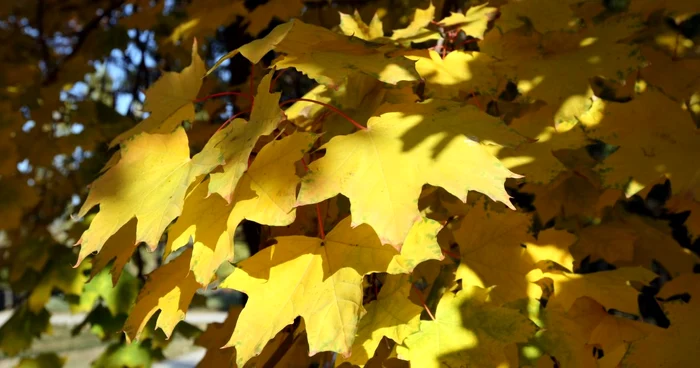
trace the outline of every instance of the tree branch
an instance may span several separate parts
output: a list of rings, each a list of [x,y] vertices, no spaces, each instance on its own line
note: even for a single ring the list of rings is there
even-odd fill
[[[109,6],[99,15],[90,20],[77,34],[77,41],[73,46],[71,53],[62,58],[55,68],[51,69],[47,75],[46,79],[44,81],[43,85],[49,85],[57,80],[59,69],[59,65],[62,65],[77,55],[81,49],[91,32],[97,28],[102,20],[106,17],[111,16],[112,12],[123,5],[126,0],[111,0]]]

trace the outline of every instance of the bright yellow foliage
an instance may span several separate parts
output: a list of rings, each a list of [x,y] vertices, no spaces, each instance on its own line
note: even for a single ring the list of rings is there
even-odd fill
[[[399,273],[408,271],[422,261],[441,258],[441,253],[435,238],[440,225],[429,220],[418,223],[408,238],[401,254],[390,246],[382,245],[371,227],[363,225],[351,229],[351,219],[346,218],[333,229],[324,239],[295,236],[276,238],[277,244],[266,248],[242,263],[220,286],[240,290],[249,296],[247,306],[241,314],[235,330],[226,346],[236,346],[238,366],[260,353],[267,342],[299,315],[304,319],[307,329],[311,355],[321,351],[333,351],[343,354],[350,353],[360,317],[366,313],[362,305],[362,275],[377,272]]]
[[[357,330],[357,335],[353,344],[350,359],[340,359],[339,362],[346,361],[352,364],[362,366],[374,355],[383,338],[386,337],[399,344],[407,337],[419,330],[420,315],[423,310],[421,306],[414,304],[409,300],[412,284],[408,275],[388,275],[376,300],[366,305],[366,313],[360,320]]]
[[[388,112],[369,120],[367,129],[348,135],[334,138],[324,146],[327,155],[309,165],[309,174],[303,178],[297,204],[317,203],[340,193],[350,198],[354,226],[365,223],[373,227],[384,243],[400,247],[411,227],[419,217],[416,202],[423,184],[441,186],[465,202],[468,191],[473,190],[486,194],[493,199],[510,205],[509,197],[503,188],[504,179],[518,177],[487,152],[486,146],[490,144],[518,144],[521,137],[508,129],[497,119],[487,115],[475,108],[445,101],[434,101],[423,104],[392,105],[387,107],[400,112]]]
[[[229,203],[231,202],[233,193],[240,179],[248,166],[248,159],[256,143],[260,137],[271,133],[283,119],[283,112],[278,106],[280,93],[269,93],[272,76],[271,72],[265,76],[258,87],[254,105],[249,123],[242,119],[237,119],[229,123],[229,125],[212,136],[206,147],[211,147],[214,152],[223,159],[223,172],[211,174],[208,188],[210,193],[217,193]]]
[[[205,72],[205,65],[198,53],[197,42],[192,45],[192,63],[179,73],[171,72],[166,73],[145,92],[146,100],[143,111],[149,112],[149,117],[132,128],[116,137],[110,144],[112,146],[116,145],[131,137],[143,132],[154,133],[170,133],[180,126],[183,120],[187,120],[191,122],[195,122],[195,112],[193,103],[197,96],[202,85],[202,78]]]
[[[181,213],[187,188],[201,175],[208,172],[218,165],[219,158],[209,153],[207,149],[190,159],[186,133],[180,128],[169,134],[154,134],[142,133],[122,145],[121,156],[119,162],[93,183],[89,194],[78,215],[84,217],[91,208],[99,204],[100,210],[78,242],[81,246],[78,264],[89,254],[102,248],[106,241],[131,219],[136,217],[138,221],[136,228],[136,243],[145,242],[151,249],[155,248],[163,232],[170,222]]]
[[[398,351],[399,357],[411,361],[411,366],[431,368],[445,365],[466,364],[482,367],[496,367],[508,363],[504,349],[511,344],[526,342],[535,332],[534,324],[515,310],[497,306],[487,301],[491,290],[470,286],[454,294],[447,291],[440,300],[433,321],[420,321],[420,331],[408,337]]]
[[[295,218],[294,206],[297,186],[299,179],[296,175],[294,163],[298,161],[316,139],[316,135],[309,133],[296,133],[291,136],[269,143],[259,152],[250,168],[244,173],[234,193],[232,204],[228,205],[222,198],[216,195],[207,196],[207,181],[203,182],[189,194],[184,206],[182,214],[170,229],[165,255],[187,245],[191,238],[194,242],[192,260],[190,266],[198,282],[203,285],[208,284],[218,267],[226,261],[233,261],[233,237],[237,227],[245,218],[261,224],[283,226],[291,224]]]
[[[128,341],[137,340],[151,317],[158,311],[160,311],[154,327],[162,329],[165,336],[169,338],[178,322],[183,320],[194,295],[199,286],[188,266],[192,253],[191,249],[187,249],[175,259],[159,268],[150,274],[146,283],[137,298],[136,302],[125,323],[124,330]]]

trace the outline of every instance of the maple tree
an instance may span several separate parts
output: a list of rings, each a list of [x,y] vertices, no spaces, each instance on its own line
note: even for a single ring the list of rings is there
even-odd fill
[[[0,34],[3,40],[0,104],[0,231],[2,282],[20,297],[12,315],[0,329],[0,352],[13,357],[29,350],[33,340],[50,332],[48,301],[55,292],[64,296],[72,311],[86,313],[75,334],[85,327],[109,345],[93,366],[142,367],[160,359],[173,334],[181,334],[207,351],[199,367],[336,366],[604,367],[695,366],[700,289],[700,84],[700,3],[683,0],[594,1],[590,0],[401,1],[229,0],[156,1],[138,0],[65,1],[39,0],[35,2],[8,1],[0,4]],[[227,320],[201,330],[182,321],[200,294],[214,290],[246,295],[244,304],[229,308]],[[63,366],[66,360],[52,352],[23,357],[18,366]]]

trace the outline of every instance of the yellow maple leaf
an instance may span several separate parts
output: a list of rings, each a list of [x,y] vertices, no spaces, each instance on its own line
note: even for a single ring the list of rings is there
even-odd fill
[[[478,39],[482,39],[487,28],[488,22],[492,20],[497,11],[496,8],[486,6],[489,4],[483,4],[470,7],[465,13],[452,13],[447,17],[441,20],[439,23],[450,28],[455,27],[461,30],[467,35]]]
[[[673,277],[686,273],[691,272],[696,264],[700,262],[700,257],[688,249],[681,246],[673,237],[671,228],[667,221],[654,220],[631,214],[624,214],[618,217],[627,229],[631,229],[637,235],[637,239],[634,244],[634,256],[631,262],[618,261],[616,265],[627,266],[631,266],[640,265],[651,270],[655,262],[661,265]]]
[[[41,312],[51,297],[52,293],[55,289],[62,291],[65,295],[80,295],[87,280],[86,272],[90,265],[88,261],[78,267],[71,267],[70,263],[74,258],[74,253],[66,248],[63,248],[52,254],[52,258],[41,272],[41,276],[37,283],[31,290],[27,299],[27,306],[32,313],[37,314]]]
[[[499,8],[501,14],[496,23],[496,24],[504,33],[526,24],[525,18],[534,29],[541,33],[575,28],[578,23],[574,16],[571,5],[577,2],[576,0],[563,0],[559,1],[543,0],[515,0],[507,3]]]
[[[39,202],[40,198],[36,193],[35,189],[27,184],[27,178],[8,176],[0,178],[0,228],[7,230],[11,230],[20,226],[22,217],[25,210],[31,208]]]
[[[534,142],[527,142],[515,148],[494,148],[495,155],[500,158],[506,167],[517,172],[525,177],[524,180],[529,183],[549,184],[561,173],[566,170],[566,166],[554,155],[555,151],[566,149],[576,149],[585,146],[589,141],[579,124],[560,124],[555,128],[555,111],[551,105],[543,105],[533,111],[528,111],[522,116],[514,119],[509,126],[525,136],[534,138]]]
[[[124,268],[131,258],[132,254],[137,250],[137,244],[135,240],[136,232],[136,219],[132,219],[123,226],[113,235],[106,241],[100,252],[93,257],[90,277],[93,278],[102,270],[109,265],[113,285],[116,285]]]
[[[154,133],[169,133],[179,126],[186,120],[191,122],[195,121],[194,101],[202,85],[202,78],[205,74],[205,65],[198,53],[197,43],[194,42],[192,48],[192,59],[191,64],[183,69],[181,73],[173,72],[165,72],[145,93],[144,111],[149,112],[149,116],[144,120],[132,128],[114,138],[109,146],[114,146],[131,137],[143,132]]]
[[[429,368],[433,367],[466,365],[481,367],[497,367],[508,362],[505,352],[506,345],[525,342],[535,333],[535,325],[516,310],[500,307],[488,302],[489,290],[471,286],[466,286],[455,294],[447,291],[439,301],[435,315],[435,321],[420,321],[420,331],[407,337],[404,342],[404,346],[398,346],[397,351],[400,358],[409,360],[412,366]]]
[[[77,244],[81,245],[78,263],[91,253],[100,250],[108,239],[133,218],[137,217],[136,236],[135,242],[145,242],[151,249],[155,248],[166,226],[181,213],[187,188],[201,175],[207,173],[220,164],[220,158],[206,148],[201,152],[190,159],[187,136],[183,128],[178,128],[175,132],[168,134],[154,134],[142,133],[122,144],[121,158],[117,164],[92,183],[90,192],[78,214],[82,218],[94,206],[99,205],[100,209],[91,222],[89,227],[82,235]]]
[[[700,133],[688,112],[682,110],[680,105],[657,91],[650,89],[626,103],[616,103],[597,100],[592,107],[581,119],[588,131],[589,136],[602,140],[607,143],[620,146],[616,151],[604,160],[600,167],[604,183],[618,189],[624,189],[633,182],[635,190],[627,190],[626,195],[631,196],[648,185],[652,185],[664,176],[672,180],[672,194],[689,191],[695,200],[700,200],[700,186],[697,181],[700,176],[700,166],[687,164],[686,157],[700,157]]]
[[[575,33],[561,31],[548,33],[539,45],[542,54],[531,56],[527,54],[507,60],[495,67],[508,77],[517,80],[518,91],[525,96],[544,101],[556,109],[555,124],[574,120],[588,110],[593,95],[589,79],[598,76],[624,81],[627,75],[645,64],[636,47],[616,41],[631,33],[639,26],[635,21],[627,20],[607,23]]]
[[[207,349],[205,355],[198,364],[198,367],[235,367],[235,349],[231,348],[221,349],[228,339],[233,331],[239,315],[242,310],[240,306],[230,307],[227,317],[223,323],[210,323],[202,334],[195,339],[194,344],[203,347]]]
[[[570,246],[578,239],[575,235],[563,230],[558,230],[551,228],[538,233],[536,242],[527,242],[523,244],[527,247],[527,252],[535,263],[535,266],[546,271],[557,266],[552,264],[552,262],[569,270],[573,270],[574,257],[569,250]]]
[[[239,318],[235,331],[226,346],[236,346],[238,366],[260,353],[263,347],[270,339],[298,316],[302,317],[306,323],[311,356],[320,351],[333,351],[343,354],[350,353],[360,317],[365,313],[362,303],[362,275],[374,272],[405,273],[424,260],[443,258],[435,237],[442,225],[430,220],[425,220],[417,224],[407,239],[403,252],[399,254],[394,248],[382,245],[371,227],[363,225],[351,229],[349,217],[342,221],[323,239],[300,236],[277,237],[277,244],[264,249],[244,262],[220,286],[239,290],[247,294],[249,299]]]
[[[541,220],[545,223],[556,216],[560,215],[566,218],[574,216],[593,216],[598,214],[600,209],[598,205],[601,197],[601,190],[591,180],[588,175],[582,175],[580,171],[567,170],[562,172],[547,185],[532,184],[528,183],[523,188],[523,192],[535,194],[535,198],[533,203]]]
[[[440,36],[437,32],[426,29],[426,28],[435,17],[435,8],[431,1],[427,9],[423,9],[417,8],[414,13],[413,18],[406,28],[393,30],[391,39],[400,42],[424,42],[431,39],[438,39]]]
[[[481,192],[496,200],[512,206],[503,186],[505,179],[520,177],[505,168],[500,162],[488,153],[485,146],[493,142],[497,144],[518,144],[522,139],[499,121],[474,107],[446,101],[432,101],[424,104],[386,105],[394,111],[369,119],[368,128],[349,135],[335,137],[322,147],[326,149],[325,156],[309,165],[309,173],[303,178],[297,204],[317,203],[341,193],[350,199],[354,226],[364,223],[371,225],[385,244],[400,246],[409,230],[419,216],[417,202],[423,184],[439,185],[465,202],[469,189]]]
[[[553,287],[552,296],[549,300],[549,303],[561,305],[564,310],[569,310],[577,299],[585,296],[591,298],[608,309],[615,309],[626,313],[639,314],[637,298],[638,291],[628,284],[632,281],[647,284],[656,278],[656,274],[642,267],[627,267],[609,271],[603,271],[586,274],[560,273],[544,273],[538,269],[529,273],[527,278],[533,282],[540,282],[544,278],[551,280]]]
[[[679,195],[671,197],[667,202],[666,205],[669,210],[674,213],[678,213],[690,211],[690,213],[684,223],[691,237],[691,241],[700,237],[700,202],[692,199],[689,193],[684,194],[686,195]]]
[[[444,59],[436,52],[432,50],[415,52],[407,58],[416,60],[416,69],[425,81],[429,96],[432,91],[436,97],[447,98],[465,96],[472,93],[495,94],[500,81],[489,66],[494,60],[486,54],[475,52],[451,51]]]
[[[188,196],[185,202],[182,214],[170,229],[164,258],[171,252],[187,245],[191,239],[194,243],[190,267],[199,283],[205,286],[223,262],[233,260],[233,238],[237,227],[245,219],[272,226],[283,226],[291,224],[295,218],[294,206],[299,178],[296,176],[294,162],[299,161],[318,136],[312,133],[296,133],[281,140],[273,141],[263,147],[248,170],[243,175],[234,194],[232,204],[228,205],[221,197],[214,195],[208,196],[206,181],[197,186]]]
[[[212,173],[209,182],[209,193],[217,193],[230,203],[235,188],[248,166],[248,160],[256,143],[261,136],[271,134],[283,119],[284,115],[278,104],[281,93],[269,93],[273,73],[267,73],[259,85],[249,123],[242,119],[236,119],[231,122],[223,129],[217,132],[209,141],[205,147],[210,147],[224,160],[223,172]]]
[[[651,324],[605,313],[601,320],[593,330],[588,341],[589,344],[598,346],[605,352],[610,352],[615,350],[622,346],[626,348],[627,344],[641,339],[650,334],[659,332],[662,328]]]
[[[541,330],[537,332],[535,337],[530,343],[537,348],[555,358],[557,362],[563,366],[579,368],[589,368],[596,367],[596,360],[593,354],[593,345],[589,343],[593,330],[607,314],[602,306],[592,299],[584,297],[576,300],[570,309],[566,310],[557,305],[548,305],[539,316]],[[544,364],[537,367],[553,367],[552,361],[549,357]]]
[[[564,266],[571,267],[571,257],[567,249],[574,239],[565,232],[546,232],[541,240],[536,240],[529,232],[532,222],[532,216],[514,211],[500,211],[486,209],[486,202],[482,199],[475,204],[460,221],[458,227],[454,232],[454,237],[460,248],[461,262],[456,272],[456,280],[462,280],[463,284],[484,287],[497,286],[490,293],[491,299],[498,303],[502,303],[526,297],[534,286],[525,277],[539,262],[548,260],[565,263]]]
[[[641,78],[651,85],[655,86],[666,95],[678,101],[684,101],[694,94],[700,92],[700,60],[690,58],[678,59],[654,48],[646,46],[642,48],[642,55],[651,63],[640,71]]]
[[[421,78],[415,70],[414,62],[399,54],[391,55],[397,49],[393,46],[372,44],[362,40],[341,35],[324,28],[304,23],[296,19],[276,27],[265,37],[252,42],[232,51],[223,57],[211,68],[207,74],[211,73],[224,61],[240,53],[255,64],[268,52],[274,50],[285,55],[276,60],[274,65],[280,69],[292,67],[323,84],[338,86],[351,74],[358,72],[366,74],[386,83],[395,84],[401,81],[416,81]]]
[[[362,19],[358,11],[356,10],[352,15],[340,12],[340,22],[339,27],[344,34],[348,36],[353,36],[368,41],[383,37],[384,33],[382,23],[377,13],[372,18],[368,26]]]
[[[700,309],[700,275],[694,274],[685,274],[672,280],[663,286],[658,296],[662,298],[667,298],[671,296],[686,293],[690,296],[688,303],[677,301],[663,303],[663,308],[672,324],[666,329],[660,329],[640,340],[632,343],[622,362],[622,367],[689,367],[698,366],[698,355],[693,353],[700,342],[700,336],[696,333],[700,327],[697,316]]]
[[[364,366],[367,361],[373,356],[382,339],[386,336],[401,345],[406,337],[418,331],[421,312],[423,308],[411,302],[409,296],[412,286],[409,275],[402,274],[400,275],[388,275],[376,299],[365,306],[367,312],[360,320],[357,330],[357,336],[353,345],[351,357],[344,360],[341,355],[338,360],[339,363],[346,361],[354,365]]]
[[[137,340],[152,316],[160,309],[155,328],[161,328],[168,339],[177,324],[183,320],[193,297],[199,286],[188,267],[192,254],[192,249],[187,249],[172,261],[158,268],[150,274],[144,286],[141,290],[123,328],[128,342]]]
[[[613,263],[620,261],[632,261],[634,254],[634,245],[638,238],[636,232],[620,223],[606,223],[587,227],[578,232],[579,240],[570,248],[576,259],[580,261],[589,256],[591,262],[602,259],[608,262]]]
[[[690,2],[683,0],[637,0],[629,3],[628,11],[632,13],[640,13],[645,18],[654,13],[659,11],[673,15],[679,16],[689,14],[695,14],[700,13],[700,5],[694,2]]]

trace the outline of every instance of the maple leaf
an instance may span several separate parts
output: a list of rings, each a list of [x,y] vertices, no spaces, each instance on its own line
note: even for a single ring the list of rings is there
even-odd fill
[[[56,253],[52,254],[52,259],[48,262],[46,267],[42,270],[40,279],[30,292],[27,299],[27,306],[32,313],[39,314],[49,301],[54,290],[59,290],[66,295],[80,295],[87,280],[86,272],[90,265],[88,261],[78,267],[71,267],[70,264],[74,258],[74,254],[68,249],[63,247],[58,249]]]
[[[166,337],[170,337],[177,324],[182,321],[193,297],[199,286],[194,277],[190,272],[188,267],[192,254],[192,249],[187,249],[175,259],[152,272],[140,292],[124,326],[127,341],[138,340],[144,328],[154,314],[160,309],[155,328],[161,328]]]
[[[11,230],[20,226],[22,217],[25,210],[34,206],[38,203],[40,199],[33,188],[27,185],[26,179],[14,176],[0,178],[0,228],[7,230]]]
[[[197,42],[194,42],[192,48],[192,62],[179,73],[175,72],[165,72],[145,93],[144,111],[148,111],[150,116],[132,128],[114,138],[109,146],[115,146],[128,138],[143,132],[154,133],[169,133],[179,126],[186,120],[191,122],[195,121],[194,101],[202,85],[202,78],[205,73],[205,66],[197,51]]]
[[[462,280],[464,285],[473,285],[481,287],[497,286],[489,295],[494,302],[503,303],[528,296],[531,285],[525,277],[541,261],[549,260],[563,262],[569,268],[572,258],[568,251],[568,246],[573,242],[573,238],[565,232],[548,232],[544,238],[539,241],[528,233],[533,219],[528,215],[513,211],[505,211],[487,210],[485,200],[479,200],[461,219],[456,230],[453,231],[455,240],[459,245],[461,258],[461,262],[456,272],[456,280]]]
[[[248,160],[256,143],[261,136],[271,134],[282,120],[284,115],[278,104],[281,93],[269,93],[273,73],[268,73],[262,80],[258,87],[254,105],[249,123],[242,119],[236,119],[229,123],[226,127],[215,134],[207,143],[207,147],[212,147],[218,156],[222,157],[224,162],[223,172],[211,173],[209,184],[209,193],[218,193],[230,204],[235,187],[248,166]]]
[[[340,22],[339,26],[341,30],[345,35],[359,38],[368,41],[383,37],[384,34],[383,29],[383,25],[380,19],[376,13],[372,18],[368,26],[362,19],[358,11],[356,9],[353,15],[342,13],[340,13]]]
[[[685,59],[678,59],[654,48],[646,46],[642,48],[642,55],[649,61],[649,65],[641,70],[640,74],[642,78],[651,85],[656,87],[665,94],[676,101],[684,101],[694,94],[700,91],[700,60],[687,58]]]
[[[350,228],[351,218],[345,218],[323,239],[300,236],[278,237],[276,244],[262,250],[243,262],[219,287],[239,290],[247,294],[249,298],[232,336],[226,346],[235,346],[237,353],[237,365],[242,366],[251,358],[259,354],[263,347],[270,339],[298,316],[304,318],[307,328],[311,356],[320,351],[333,351],[343,354],[350,353],[360,317],[365,313],[362,303],[362,275],[374,272],[402,273],[409,272],[419,263],[429,259],[442,259],[442,254],[435,238],[442,225],[430,220],[419,222],[408,237],[403,251],[399,254],[394,248],[382,245],[371,227],[366,225]]]
[[[670,301],[663,303],[663,308],[672,324],[666,329],[659,329],[640,340],[632,343],[622,361],[621,367],[645,367],[649,366],[664,367],[673,367],[694,366],[698,364],[697,355],[688,353],[694,349],[700,342],[697,332],[699,325],[697,316],[700,309],[700,287],[700,277],[696,274],[685,274],[672,280],[664,285],[659,293],[658,297],[666,299],[674,295],[689,294],[689,302],[675,301]]]
[[[496,24],[504,33],[529,23],[534,29],[541,33],[573,28],[577,23],[572,10],[571,5],[577,2],[574,0],[566,0],[553,2],[549,0],[525,0],[521,1],[511,1],[499,8],[501,14],[496,23]]]
[[[276,27],[266,37],[256,40],[229,53],[220,59],[207,73],[211,73],[224,61],[240,53],[255,64],[268,52],[274,50],[285,55],[277,59],[274,65],[280,69],[292,67],[323,84],[338,86],[348,75],[358,72],[366,74],[386,83],[395,84],[401,81],[418,81],[420,77],[415,70],[413,62],[401,55],[392,55],[396,49],[390,45],[380,45],[341,35],[324,28],[307,24],[297,20],[293,20]]]
[[[407,337],[404,342],[396,351],[402,359],[410,360],[411,366],[434,367],[468,364],[481,367],[495,367],[508,361],[504,351],[507,345],[525,342],[535,333],[535,325],[515,310],[497,306],[487,302],[490,290],[471,286],[463,289],[456,293],[446,292],[439,301],[435,315],[435,321],[420,321],[420,331]]]
[[[637,0],[629,4],[629,12],[638,13],[642,14],[645,18],[658,11],[675,15],[695,14],[700,12],[700,7],[696,3],[679,0]]]
[[[338,363],[346,361],[351,364],[363,366],[374,354],[382,339],[386,336],[401,345],[406,337],[418,331],[421,313],[424,309],[409,300],[410,291],[412,286],[409,275],[401,275],[388,275],[376,299],[365,306],[367,313],[361,318],[357,328],[357,336],[353,345],[350,358],[346,359],[339,357]]]
[[[589,343],[593,330],[607,314],[602,306],[592,299],[583,297],[575,301],[569,310],[557,305],[548,306],[544,309],[539,317],[541,330],[537,332],[535,336],[530,343],[552,356],[561,364],[568,367],[584,368],[597,366],[595,357],[592,353],[593,345]]]
[[[683,247],[675,240],[668,222],[643,218],[643,217],[635,215],[623,213],[617,217],[624,223],[624,227],[634,231],[637,235],[637,239],[634,245],[634,256],[631,262],[617,262],[618,265],[629,266],[640,265],[652,270],[655,263],[660,264],[673,277],[678,276],[685,273],[692,272],[696,264],[700,262],[698,255]]]
[[[121,275],[124,268],[131,258],[132,254],[137,250],[137,244],[135,240],[136,230],[136,220],[132,219],[107,240],[99,253],[92,258],[92,265],[90,278],[94,277],[109,265],[113,285],[116,285]]]
[[[171,252],[187,245],[191,239],[194,243],[192,260],[190,266],[198,282],[206,286],[220,265],[227,260],[233,261],[233,238],[237,227],[245,219],[272,226],[283,226],[291,224],[295,218],[294,204],[296,197],[296,189],[299,179],[296,175],[294,165],[311,146],[318,136],[312,133],[296,133],[279,140],[273,141],[263,147],[248,170],[244,173],[236,189],[231,206],[219,196],[208,196],[206,181],[197,186],[188,196],[183,207],[182,214],[170,229],[164,258]]]
[[[578,232],[579,240],[570,248],[578,261],[590,256],[591,262],[601,259],[611,263],[622,261],[632,261],[634,256],[634,245],[638,238],[636,232],[619,223],[606,223],[599,225],[587,227]]]
[[[24,368],[61,367],[64,365],[67,358],[63,357],[59,357],[56,353],[41,353],[31,358],[22,358],[19,362],[15,367],[18,368]]]
[[[202,334],[195,339],[194,344],[203,347],[207,349],[205,355],[198,364],[198,367],[235,367],[235,349],[232,348],[220,349],[226,343],[233,331],[242,308],[238,306],[229,308],[228,314],[224,322],[220,323],[210,323]]]
[[[607,309],[612,309],[633,314],[639,314],[637,296],[640,293],[628,284],[632,281],[647,284],[657,277],[655,273],[641,267],[626,267],[610,271],[603,271],[586,274],[560,273],[544,273],[538,269],[529,273],[527,278],[534,282],[541,282],[545,278],[552,282],[553,290],[549,303],[561,305],[565,311],[569,310],[577,299],[584,296],[589,297],[602,305]]]
[[[423,184],[441,186],[465,202],[468,190],[475,190],[512,207],[503,186],[505,179],[520,177],[505,168],[501,163],[487,152],[485,145],[495,142],[502,144],[518,144],[522,138],[508,129],[496,118],[487,115],[474,107],[446,101],[433,101],[422,104],[385,105],[393,111],[370,119],[366,129],[344,136],[335,137],[322,147],[326,149],[325,156],[309,165],[309,172],[303,179],[298,198],[298,205],[317,203],[341,193],[350,199],[354,226],[365,223],[373,227],[384,244],[400,245],[419,214],[417,202]]]
[[[121,314],[127,314],[137,296],[137,291],[139,287],[139,280],[134,276],[129,273],[123,274],[114,285],[112,282],[112,278],[108,270],[103,270],[85,283],[77,306],[71,306],[72,312],[82,311],[83,312],[92,310],[99,297],[103,301],[112,317]]]
[[[535,198],[533,203],[541,220],[546,222],[559,215],[565,218],[576,216],[591,217],[599,214],[601,209],[621,196],[614,193],[605,193],[597,186],[593,176],[583,170],[567,170],[562,172],[548,184],[544,185],[529,183],[523,187],[523,192],[535,194]]]
[[[590,111],[580,118],[587,128],[589,136],[620,147],[599,166],[604,183],[614,188],[625,189],[632,181],[636,190],[626,190],[629,197],[646,186],[654,183],[664,176],[673,180],[672,194],[690,191],[695,200],[700,200],[700,187],[697,180],[700,174],[700,168],[694,165],[686,165],[686,157],[696,157],[700,155],[700,134],[689,114],[681,109],[679,104],[669,99],[660,92],[650,89],[626,103],[616,103],[597,100]],[[640,125],[645,127],[639,130]]]
[[[578,124],[559,124],[556,128],[553,126],[555,111],[553,107],[549,105],[535,107],[536,111],[527,111],[523,116],[513,119],[509,126],[523,135],[534,138],[534,142],[527,142],[515,148],[503,147],[496,147],[493,152],[509,169],[514,170],[525,177],[525,181],[529,183],[550,184],[558,175],[566,170],[566,165],[555,156],[555,150],[576,149],[586,145],[590,142]]]
[[[674,213],[678,213],[690,211],[690,213],[684,223],[690,234],[692,240],[697,239],[700,235],[700,202],[691,199],[691,195],[687,193],[680,195],[674,196],[669,199],[666,204],[670,211]]]
[[[451,98],[473,93],[490,94],[495,94],[500,81],[489,66],[494,60],[486,54],[475,52],[451,51],[444,59],[434,50],[421,51],[406,57],[416,61],[416,69],[426,82],[426,86],[436,97],[445,98]]]
[[[493,19],[497,11],[496,8],[486,6],[489,4],[481,4],[483,5],[472,6],[464,13],[452,13],[447,17],[441,20],[439,23],[449,28],[455,27],[461,30],[467,35],[478,39],[482,39],[487,28],[488,22]]]
[[[32,312],[28,306],[25,304],[14,309],[11,316],[7,320],[0,328],[0,347],[4,353],[10,356],[14,356],[25,350],[30,349],[33,338],[38,338],[44,333],[51,331],[50,314],[45,308],[41,308],[38,312]]]
[[[417,43],[439,38],[439,34],[426,28],[433,20],[435,16],[435,8],[431,1],[427,9],[423,9],[417,8],[415,11],[411,21],[406,28],[393,30],[391,39],[400,42],[413,42]]]
[[[521,54],[494,67],[503,74],[517,81],[518,91],[523,95],[535,99],[544,101],[556,110],[555,124],[570,121],[586,112],[591,104],[592,92],[589,79],[598,76],[624,81],[627,75],[645,64],[636,47],[618,41],[638,28],[638,24],[630,20],[612,22],[577,33],[573,33],[561,31],[548,33],[538,46],[543,52],[533,55]]]
[[[220,159],[208,145],[198,154],[190,158],[186,132],[181,127],[170,134],[154,134],[142,133],[122,144],[120,161],[92,183],[90,192],[77,216],[83,217],[93,207],[99,204],[100,209],[78,242],[81,246],[78,260],[78,264],[89,254],[100,250],[108,239],[133,218],[137,217],[136,236],[135,243],[144,242],[154,250],[164,230],[181,212],[187,187],[201,175],[207,173],[220,164]]]

